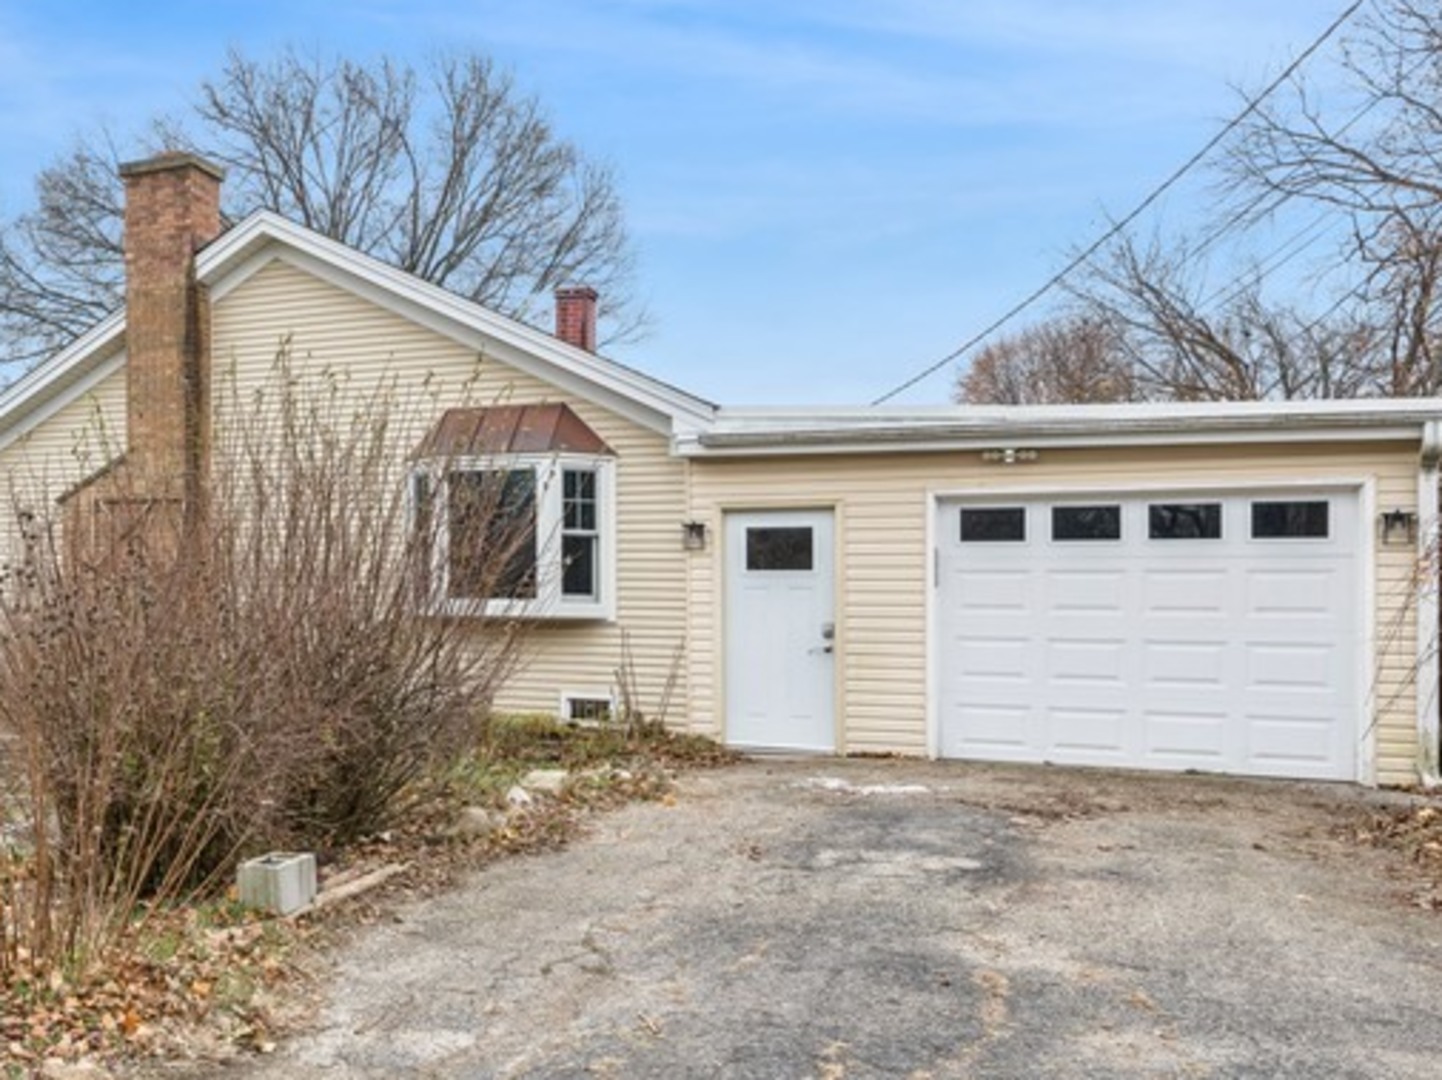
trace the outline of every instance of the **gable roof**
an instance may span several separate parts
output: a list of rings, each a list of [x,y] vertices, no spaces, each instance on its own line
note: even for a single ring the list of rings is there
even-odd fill
[[[573,346],[552,335],[505,316],[268,211],[256,211],[208,245],[196,258],[197,277],[210,286],[215,301],[274,258],[281,258],[339,286],[550,383],[633,417],[658,431],[708,424],[717,406],[643,372]]]
[[[579,397],[618,412],[666,435],[707,425],[717,406],[639,371],[568,344],[551,335],[493,311],[265,210],[246,217],[203,249],[196,257],[197,278],[210,287],[215,302],[271,261],[279,258]],[[0,392],[0,448],[124,365],[125,313],[122,308]]]
[[[1124,405],[879,407],[803,409],[725,409],[635,369],[575,347],[267,211],[257,211],[227,231],[196,255],[197,274],[216,301],[274,260],[282,260],[550,384],[671,437],[676,451],[689,457],[956,449],[996,445],[1081,446],[1249,441],[1313,441],[1324,439],[1420,439],[1427,458],[1442,456],[1442,398],[1309,401],[1128,404]],[[125,312],[115,312],[0,393],[0,450],[122,368],[125,360]]]

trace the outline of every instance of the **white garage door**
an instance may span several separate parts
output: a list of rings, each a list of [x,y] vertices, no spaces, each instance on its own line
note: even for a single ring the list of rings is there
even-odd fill
[[[1359,731],[1358,509],[1353,492],[1237,495],[1168,495],[939,503],[937,656],[941,754],[960,758],[1101,765],[1310,778],[1355,779]]]

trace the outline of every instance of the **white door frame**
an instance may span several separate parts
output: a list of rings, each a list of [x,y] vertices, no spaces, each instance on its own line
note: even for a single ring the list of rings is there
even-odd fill
[[[717,722],[722,743],[729,743],[731,703],[728,688],[731,662],[729,636],[733,614],[730,601],[730,522],[738,517],[794,514],[825,515],[830,523],[830,544],[824,549],[830,571],[830,603],[833,628],[831,642],[832,667],[830,691],[829,746],[816,752],[845,753],[845,736],[839,719],[843,714],[843,683],[841,677],[844,647],[840,603],[844,570],[840,560],[842,517],[839,507],[832,503],[808,504],[769,502],[720,505],[715,562],[717,587],[715,593],[719,615],[716,621],[717,691]]]
[[[1376,510],[1376,482],[1372,476],[1320,476],[1313,478],[1288,477],[1267,480],[1251,478],[1230,484],[1180,480],[1172,483],[1086,484],[1005,485],[978,487],[929,489],[925,497],[925,534],[927,547],[925,601],[926,748],[929,759],[938,759],[941,751],[939,625],[938,602],[940,565],[940,550],[936,529],[942,502],[995,503],[1002,500],[1067,499],[1112,496],[1132,498],[1148,494],[1246,494],[1274,491],[1343,491],[1357,495],[1357,557],[1360,563],[1356,587],[1361,639],[1355,693],[1355,782],[1372,785],[1376,782],[1375,682],[1376,582],[1375,532]]]

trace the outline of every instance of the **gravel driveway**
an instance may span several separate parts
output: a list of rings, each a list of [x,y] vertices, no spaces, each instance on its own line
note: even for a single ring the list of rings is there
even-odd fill
[[[1383,855],[1332,839],[1330,829],[1367,796],[1351,788],[934,763],[832,760],[759,762],[685,778],[674,806],[638,805],[600,819],[589,837],[560,853],[508,861],[360,939],[342,958],[317,1028],[266,1058],[224,1068],[224,1076],[656,1077],[859,1078],[1170,1076],[1197,1077],[1438,1077],[1442,1063],[1442,917],[1407,908]]]

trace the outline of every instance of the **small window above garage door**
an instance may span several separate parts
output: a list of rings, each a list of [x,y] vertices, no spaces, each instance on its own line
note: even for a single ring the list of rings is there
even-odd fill
[[[963,507],[960,511],[960,538],[963,543],[996,542],[1024,542],[1026,538],[1026,511],[1024,507]]]
[[[1152,540],[1213,540],[1222,538],[1222,506],[1220,502],[1174,502],[1170,503],[1153,503],[1148,506],[1148,537]]]
[[[1324,500],[1296,500],[1286,501],[1268,500],[1251,503],[1251,534],[1254,539],[1326,539],[1329,535],[1329,503]]]
[[[1053,506],[1051,511],[1052,537],[1053,541],[1114,541],[1122,538],[1122,507],[1118,504],[1098,504],[1094,505]]]

